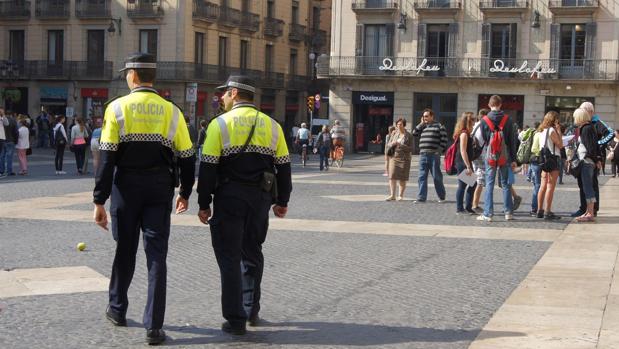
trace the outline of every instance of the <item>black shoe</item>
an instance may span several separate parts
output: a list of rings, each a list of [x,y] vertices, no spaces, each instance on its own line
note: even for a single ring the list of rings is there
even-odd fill
[[[544,210],[538,210],[537,213],[536,218],[544,218]]]
[[[549,211],[544,214],[544,220],[560,220],[561,218],[561,217],[556,215],[552,212]]]
[[[532,217],[536,217],[537,215],[537,211],[533,211],[533,209],[530,213],[531,218]]]
[[[469,213],[471,215],[476,215],[477,213],[476,211],[471,208],[468,208],[464,210]]]
[[[108,306],[106,310],[106,317],[110,322],[116,326],[120,326],[123,327],[127,326],[127,324],[125,316],[117,313],[115,312]]]
[[[586,212],[582,211],[579,210],[571,214],[571,217],[579,217],[581,216]]]
[[[258,326],[259,324],[260,319],[258,315],[259,314],[254,314],[256,315],[253,315],[248,318],[248,322],[249,326],[254,327]]]
[[[165,331],[162,329],[151,329],[146,331],[146,343],[150,345],[155,345],[163,343],[165,341],[166,337]]]
[[[222,331],[223,331],[230,334],[237,335],[245,335],[246,333],[246,327],[244,326],[233,326],[227,321],[222,324]]]

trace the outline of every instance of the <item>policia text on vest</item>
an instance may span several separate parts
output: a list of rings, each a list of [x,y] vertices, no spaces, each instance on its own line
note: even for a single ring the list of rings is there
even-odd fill
[[[212,243],[220,270],[222,283],[222,313],[226,320],[221,329],[232,334],[244,334],[247,320],[252,325],[258,325],[261,293],[261,283],[264,261],[262,245],[266,238],[271,205],[276,216],[283,218],[286,213],[291,190],[291,171],[289,154],[281,126],[273,119],[257,110],[252,103],[255,88],[252,80],[242,76],[231,76],[221,89],[226,90],[222,98],[226,112],[211,122],[208,127],[206,139],[202,149],[198,187],[199,217],[202,222],[210,225]],[[276,197],[263,186],[265,175],[274,174],[278,190]],[[214,214],[211,218],[210,202],[214,203]]]
[[[127,292],[134,272],[140,231],[142,231],[148,271],[148,295],[143,318],[147,344],[156,344],[165,341],[163,327],[166,299],[166,285],[167,271],[166,262],[170,229],[170,217],[174,193],[176,168],[180,169],[180,192],[176,202],[176,213],[187,211],[189,198],[195,179],[195,155],[184,118],[179,108],[159,96],[156,90],[152,88],[156,66],[154,57],[146,54],[136,54],[128,59],[125,67],[127,83],[131,90],[130,94],[112,101],[106,105],[100,142],[101,164],[96,175],[94,195],[95,210],[94,215],[96,224],[107,230],[107,214],[103,205],[111,195],[110,213],[112,218],[112,236],[117,243],[109,287],[109,301],[105,316],[116,326],[126,326],[125,316],[128,306]],[[177,162],[173,161],[174,156],[178,158]]]

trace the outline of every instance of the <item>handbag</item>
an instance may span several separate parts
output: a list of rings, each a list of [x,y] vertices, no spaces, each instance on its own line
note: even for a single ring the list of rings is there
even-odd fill
[[[549,127],[546,132],[546,143],[542,149],[540,153],[540,166],[543,172],[550,172],[558,170],[560,168],[559,161],[559,156],[554,155],[556,147],[553,141],[553,152],[551,152],[547,146],[547,142],[549,133]]]
[[[396,146],[397,145],[393,144],[392,145],[388,147],[386,154],[387,156],[392,157],[395,155]]]
[[[480,145],[477,140],[475,136],[475,134],[481,123],[479,123],[474,129],[472,133],[471,134],[469,141],[473,142],[472,143],[472,152],[471,156],[469,160],[472,161],[477,160],[481,155],[483,151],[483,145]]]
[[[573,176],[577,178],[580,177],[581,170],[582,166],[582,161],[576,154],[569,162],[568,173]]]
[[[32,155],[32,149],[30,146],[28,149],[27,147],[26,154],[28,156]]]

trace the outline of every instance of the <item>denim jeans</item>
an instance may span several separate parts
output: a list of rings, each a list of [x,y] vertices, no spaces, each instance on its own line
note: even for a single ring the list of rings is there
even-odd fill
[[[581,169],[581,173],[582,187],[585,197],[586,203],[594,203],[597,201],[596,196],[594,189],[593,182],[595,165],[587,163],[583,163]]]
[[[322,146],[319,148],[320,162],[320,170],[322,170],[329,167],[328,164],[329,157],[330,147],[326,146]]]
[[[49,144],[49,131],[41,131],[37,133],[37,148],[44,148],[48,146]]]
[[[12,167],[16,144],[12,142],[5,142],[2,152],[0,155],[0,173],[4,173],[8,174],[13,173],[13,167]]]
[[[537,212],[537,205],[538,199],[537,201],[538,194],[541,184],[541,168],[538,164],[532,163],[530,164],[531,176],[531,180],[533,187],[531,209],[532,212]]]
[[[429,172],[432,176],[434,181],[435,189],[440,200],[444,200],[446,196],[445,188],[443,182],[443,176],[440,167],[440,154],[430,153],[420,154],[420,165],[418,183],[419,189],[418,200],[422,201],[426,201],[427,197],[427,180]]]
[[[458,186],[456,194],[456,199],[457,213],[465,210],[472,210],[472,204],[473,196],[477,183],[472,186],[468,186],[464,181],[458,180]],[[467,169],[462,165],[457,165],[458,175]],[[466,198],[464,197],[466,193]]]
[[[501,183],[504,202],[504,214],[512,214],[513,208],[513,202],[511,192],[511,184],[508,183],[509,177],[509,165],[497,168],[493,167],[486,163],[487,168],[486,171],[486,183],[484,205],[484,215],[491,218],[494,214],[493,197],[494,186],[496,178],[497,172],[500,174],[499,179]]]

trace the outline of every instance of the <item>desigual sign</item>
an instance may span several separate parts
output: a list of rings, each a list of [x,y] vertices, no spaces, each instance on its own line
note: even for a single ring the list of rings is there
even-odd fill
[[[436,65],[428,65],[428,60],[424,58],[418,66],[416,64],[416,58],[412,58],[405,64],[400,66],[394,65],[392,59],[388,58],[383,58],[383,65],[379,66],[379,70],[394,71],[415,71],[417,75],[421,72],[429,72],[440,71],[440,67]]]
[[[353,94],[353,100],[355,104],[393,104],[393,100],[394,100],[392,92],[362,92],[355,91]]]
[[[504,62],[501,60],[495,60],[493,64],[494,66],[490,68],[490,72],[516,73],[524,73],[531,74],[531,77],[533,77],[537,74],[553,74],[557,72],[555,69],[551,68],[542,67],[542,62],[538,61],[534,68],[530,68],[528,65],[528,61],[525,60],[520,67],[506,67]]]

